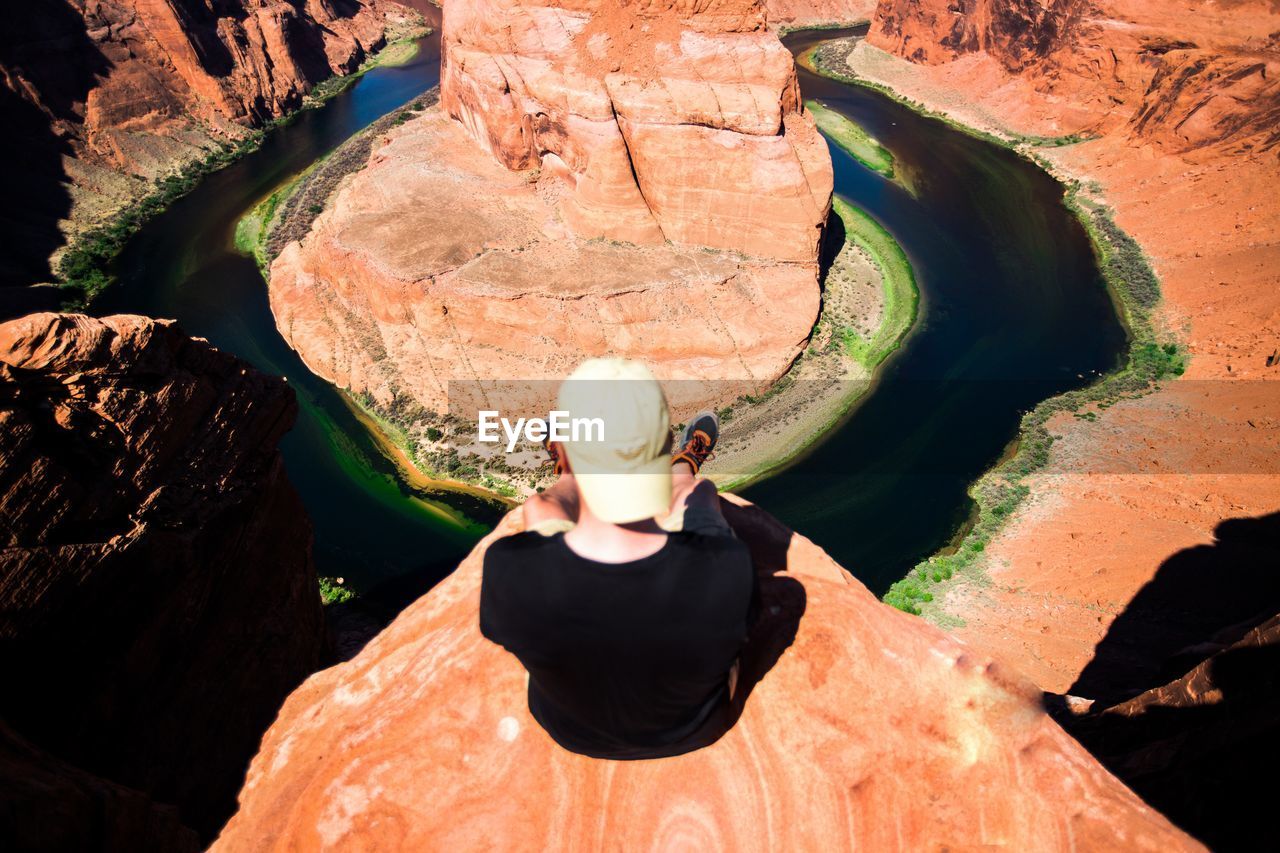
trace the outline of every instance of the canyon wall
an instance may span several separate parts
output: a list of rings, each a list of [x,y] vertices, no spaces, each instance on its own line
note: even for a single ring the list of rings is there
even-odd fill
[[[1254,784],[1259,774],[1280,761],[1280,745],[1275,736],[1277,710],[1280,706],[1280,615],[1274,615],[1236,640],[1233,634],[1210,638],[1204,645],[1214,653],[1182,676],[1111,707],[1093,709],[1086,715],[1064,718],[1065,727],[1148,802],[1165,813],[1178,815],[1180,824],[1198,836],[1214,839],[1215,849],[1248,850],[1265,836],[1271,800],[1271,788]]]
[[[798,28],[836,23],[847,24],[871,20],[876,7],[876,0],[765,0],[769,25],[773,27],[788,26]]]
[[[727,518],[751,549],[761,577],[762,612],[744,652],[736,723],[713,744],[682,756],[655,761],[603,761],[576,755],[557,746],[528,714],[525,671],[515,658],[480,636],[478,610],[483,550],[493,538],[517,531],[519,512],[511,516],[443,582],[408,608],[352,661],[316,674],[290,697],[251,766],[239,809],[213,850],[326,849],[636,849],[759,850],[1004,848],[1047,850],[1110,849],[1161,851],[1202,849],[1136,798],[1045,715],[1034,688],[925,623],[882,604],[820,549],[753,506],[726,503]]]
[[[1059,121],[1063,133],[1106,134],[1116,130],[1179,151],[1223,144],[1270,151],[1280,142],[1280,31],[1275,29],[1276,9],[1258,0],[1209,5],[1186,2],[1152,4],[1138,0],[970,0],[955,4],[938,0],[880,0],[868,42],[918,64],[941,65],[971,56],[990,60],[1046,97],[1039,103],[1005,103],[999,114],[1017,120],[1026,111]]]
[[[0,831],[60,848],[60,837],[93,840],[93,848],[141,826],[134,845],[109,849],[143,849],[149,833],[174,834],[177,818],[207,836],[228,816],[247,761],[286,694],[321,663],[327,641],[311,553],[311,530],[298,497],[286,478],[277,443],[294,422],[297,406],[288,385],[185,335],[173,322],[123,315],[98,320],[80,315],[36,314],[0,325],[0,646],[9,687],[0,693],[0,716],[25,742],[5,731],[0,785],[23,804]],[[33,766],[51,781],[43,789],[28,782]],[[148,807],[145,796],[179,810]],[[42,827],[42,815],[66,813]]]
[[[331,75],[350,73],[385,39],[385,31],[409,13],[387,0],[50,0],[44,3],[8,3],[0,18],[0,114],[8,124],[0,150],[5,156],[7,189],[26,203],[1,213],[8,237],[20,236],[0,267],[0,285],[52,280],[47,258],[65,241],[61,232],[95,224],[150,189],[152,180],[189,161],[203,158],[217,144],[242,139],[248,129],[296,108],[313,85]]]
[[[717,0],[711,3],[654,0],[622,6],[606,0],[456,0],[445,4],[441,93],[442,107],[509,170],[539,168],[563,180],[562,216],[575,235],[650,244],[663,242],[728,249],[780,260],[813,262],[829,204],[832,173],[826,147],[803,109],[791,55],[766,28],[764,7],[759,0]]]

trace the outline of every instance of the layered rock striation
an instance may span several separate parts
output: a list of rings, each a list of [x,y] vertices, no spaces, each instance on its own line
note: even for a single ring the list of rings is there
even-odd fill
[[[1178,823],[1221,850],[1254,847],[1273,831],[1253,780],[1274,764],[1276,626],[1249,629],[1275,610],[1276,514],[1280,491],[1276,431],[1280,295],[1280,200],[1276,194],[1280,9],[1262,2],[1149,4],[1133,0],[1071,2],[884,0],[868,40],[848,54],[850,70],[967,124],[1010,136],[1132,235],[1157,274],[1163,297],[1153,319],[1191,355],[1185,375],[1141,399],[1123,400],[1082,420],[1064,412],[1047,424],[1055,442],[1045,470],[1027,479],[1031,496],[1007,527],[985,546],[987,583],[951,582],[934,596],[961,638],[1010,662],[1050,691],[1092,701],[1095,712],[1072,728],[1114,771]],[[1250,635],[1224,651],[1219,637],[1248,629]],[[1141,272],[1141,258],[1122,264],[1124,276]]]
[[[761,391],[785,372],[805,345],[819,311],[817,252],[834,181],[826,146],[800,101],[791,55],[766,28],[763,7],[755,0],[703,4],[483,1],[445,6],[440,104],[383,136],[361,170],[337,191],[303,237],[284,247],[271,267],[271,303],[281,331],[314,371],[386,408],[411,405],[473,421],[478,407],[544,415],[558,381],[586,357],[610,354],[646,360],[662,380],[701,380],[671,390],[679,415]]]
[[[814,545],[752,506],[727,505],[728,518],[751,550],[761,575],[763,607],[744,658],[738,722],[713,745],[682,756],[655,761],[612,762],[577,756],[555,745],[527,713],[525,672],[516,659],[481,637],[477,621],[483,542],[448,579],[410,607],[352,661],[314,675],[289,698],[251,767],[239,810],[214,846],[214,850],[471,848],[489,846],[508,850],[618,848],[667,849],[914,849],[955,848],[1184,850],[1201,848],[1136,798],[1044,714],[1036,689],[925,623],[885,606]],[[513,515],[492,536],[512,533],[518,525]]]
[[[6,733],[0,768],[27,776],[34,765],[56,782],[41,787],[13,778],[0,782],[23,805],[2,832],[59,846],[59,832],[102,846],[135,823],[169,835],[178,816],[160,811],[153,826],[143,797],[177,806],[183,822],[207,836],[229,815],[247,761],[286,694],[321,663],[327,641],[311,553],[311,529],[275,446],[294,421],[297,406],[287,385],[186,335],[173,322],[123,315],[98,320],[79,315],[37,314],[0,325],[0,640],[9,687],[0,694],[0,716],[29,746]],[[64,815],[41,829],[42,816]],[[143,832],[131,849],[149,847]],[[73,778],[63,771],[72,764],[83,772]]]
[[[765,9],[760,0],[722,0],[705,4],[660,0],[624,5],[598,0],[473,0],[445,3],[441,96],[444,109],[504,165],[513,170],[536,168],[557,175],[566,187],[558,206],[565,221],[579,237],[716,247],[781,260],[813,262],[829,205],[832,178],[827,149],[802,106],[791,55],[766,28]]]
[[[646,360],[663,380],[690,380],[669,386],[673,404],[684,414],[762,388],[785,372],[806,343],[820,304],[815,264],[795,264],[667,245],[649,246],[575,238],[558,214],[556,181],[509,170],[474,146],[462,126],[433,109],[391,132],[363,169],[342,187],[302,241],[288,244],[271,267],[270,298],[277,325],[313,371],[388,408],[406,402],[473,421],[479,408],[543,414],[554,399],[556,384],[585,357],[613,354]]]

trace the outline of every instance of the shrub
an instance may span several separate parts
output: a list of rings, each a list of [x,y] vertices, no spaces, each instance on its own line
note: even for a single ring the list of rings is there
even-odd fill
[[[356,597],[356,593],[345,585],[344,579],[324,576],[318,577],[320,594],[322,601],[325,605],[342,603],[352,600]]]

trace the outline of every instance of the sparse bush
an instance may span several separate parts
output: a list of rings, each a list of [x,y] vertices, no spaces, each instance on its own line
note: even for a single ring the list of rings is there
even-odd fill
[[[346,585],[344,579],[324,576],[318,577],[321,600],[326,605],[342,603],[352,600],[356,597],[356,593]]]

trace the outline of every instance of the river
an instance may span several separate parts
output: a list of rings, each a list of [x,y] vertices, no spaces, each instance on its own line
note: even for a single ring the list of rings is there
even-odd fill
[[[744,494],[823,546],[878,594],[918,560],[945,545],[971,512],[966,490],[1014,438],[1020,414],[1048,396],[1079,385],[1115,364],[1126,339],[1080,226],[1061,203],[1062,189],[1044,172],[1011,153],[912,112],[882,95],[801,72],[801,89],[863,125],[895,156],[899,170],[911,176],[914,194],[866,169],[833,146],[837,191],[881,220],[910,256],[922,293],[919,323],[870,393],[840,426],[787,469],[747,489]],[[436,583],[493,523],[499,509],[470,495],[427,491],[408,481],[334,388],[309,372],[280,336],[273,322],[262,277],[253,262],[233,249],[234,224],[259,200],[358,130],[438,83],[439,38],[422,38],[416,58],[404,66],[375,68],[319,109],[305,111],[269,136],[260,149],[211,177],[143,228],[118,260],[119,283],[93,303],[94,314],[129,312],[178,319],[185,329],[273,374],[286,376],[300,398],[299,422],[281,445],[287,468],[315,526],[319,573],[344,576],[372,600],[403,601]],[[794,53],[841,32],[796,33],[784,40]]]

